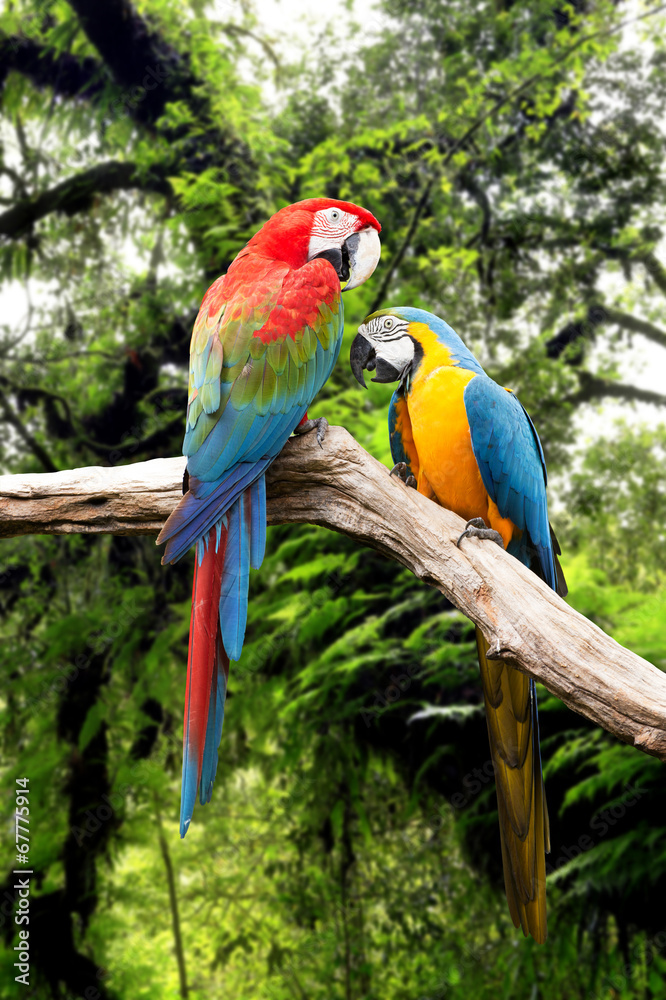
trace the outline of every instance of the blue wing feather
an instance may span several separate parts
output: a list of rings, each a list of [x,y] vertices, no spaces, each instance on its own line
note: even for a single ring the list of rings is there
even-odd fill
[[[547,512],[545,463],[542,448],[532,421],[517,398],[485,375],[476,375],[466,386],[463,397],[470,428],[473,449],[485,487],[503,517],[509,518],[523,533],[522,538],[513,540],[507,549],[524,563],[530,565],[530,544],[536,552],[544,579],[553,589],[557,589],[557,580]]]
[[[163,559],[164,563],[175,562],[182,557],[195,542],[204,536],[222,517],[248,486],[252,485],[265,471],[273,459],[269,458],[255,463],[242,463],[232,468],[221,482],[203,483],[193,477],[190,478],[190,491],[185,495],[165,526],[158,540],[167,543]]]
[[[223,659],[218,652],[211,680],[211,692],[209,704],[209,713],[207,722],[199,793],[202,806],[210,801],[218,762],[218,748],[220,743],[224,717],[224,709],[226,694],[227,677],[223,665]],[[220,643],[221,638],[218,632],[217,642]]]
[[[390,448],[393,461],[396,464],[403,462],[406,464],[409,475],[413,474],[409,457],[406,452],[401,434],[398,425],[398,401],[403,398],[401,390],[396,390],[393,394],[390,401],[388,418],[389,426]]]
[[[265,476],[261,475],[253,484],[250,489],[251,517],[251,535],[250,564],[252,568],[256,569],[260,568],[264,558],[266,542],[266,489]]]

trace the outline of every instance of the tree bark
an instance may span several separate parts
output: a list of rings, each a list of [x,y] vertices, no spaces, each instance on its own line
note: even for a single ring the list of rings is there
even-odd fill
[[[19,35],[10,37],[6,36],[0,39],[0,89],[3,87],[8,74],[12,71],[18,72],[30,79],[35,86],[40,89],[50,85],[59,97],[80,97],[86,99],[92,99],[98,96],[103,89],[106,82],[104,67],[99,61],[89,56],[79,58],[68,52],[57,52],[42,45],[33,39]]]
[[[330,428],[322,450],[312,434],[290,440],[268,472],[268,523],[314,523],[344,533],[361,544],[368,545],[406,566],[420,579],[437,588],[482,630],[493,658],[507,660],[537,679],[567,705],[620,739],[666,761],[666,677],[658,668],[621,646],[567,604],[529,570],[491,542],[465,538],[460,549],[455,544],[464,526],[462,519],[397,481],[342,428]],[[32,533],[157,533],[181,496],[185,459],[170,458],[114,468],[88,468],[56,473],[0,477],[0,537]]]
[[[134,88],[142,92],[142,102],[137,111],[136,119],[154,123],[164,112],[167,103],[190,98],[197,81],[181,54],[166,42],[156,30],[151,30],[148,21],[143,18],[129,0],[69,0],[70,5],[76,13],[89,40],[95,47],[118,84],[127,90]]]

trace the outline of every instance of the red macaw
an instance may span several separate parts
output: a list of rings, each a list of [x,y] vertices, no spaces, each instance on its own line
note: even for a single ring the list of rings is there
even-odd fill
[[[298,202],[279,211],[253,236],[225,273],[210,286],[203,300],[191,339],[188,409],[183,452],[187,457],[187,491],[156,540],[167,543],[162,563],[172,563],[196,545],[184,727],[180,831],[183,838],[190,823],[198,788],[201,804],[210,801],[216,770],[230,660],[240,658],[245,634],[250,566],[257,569],[263,561],[266,532],[265,472],[297,426],[302,433],[315,427],[321,445],[327,422],[307,420],[307,409],[328,378],[337,360],[343,333],[342,281],[346,291],[363,283],[374,271],[380,255],[379,224],[371,212],[347,202],[320,198]]]
[[[363,369],[376,370],[375,382],[400,382],[390,402],[389,429],[394,468],[421,493],[461,515],[468,523],[464,535],[474,534],[497,541],[562,595],[566,594],[566,585],[557,558],[560,551],[548,522],[545,460],[536,430],[516,396],[491,380],[457,334],[441,319],[420,309],[402,307],[382,310],[365,319],[353,343],[350,360],[354,375],[364,387]],[[512,920],[541,943],[546,938],[545,851],[549,850],[549,825],[542,776],[535,682],[505,662],[488,660],[485,639],[477,627],[476,634],[491,752],[495,770],[505,886]]]

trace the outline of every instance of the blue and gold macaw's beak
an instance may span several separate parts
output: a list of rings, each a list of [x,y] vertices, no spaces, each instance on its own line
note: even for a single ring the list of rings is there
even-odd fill
[[[373,382],[388,383],[405,380],[411,372],[418,350],[423,351],[409,331],[409,321],[393,313],[381,312],[368,317],[361,325],[351,347],[350,364],[353,374],[361,386],[366,387],[363,371],[376,371]]]

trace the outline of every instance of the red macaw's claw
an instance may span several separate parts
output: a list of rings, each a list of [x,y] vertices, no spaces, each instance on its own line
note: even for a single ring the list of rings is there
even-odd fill
[[[294,430],[294,434],[301,435],[316,430],[317,434],[317,441],[319,446],[323,448],[323,443],[329,426],[328,421],[323,417],[313,419],[303,419]]]

